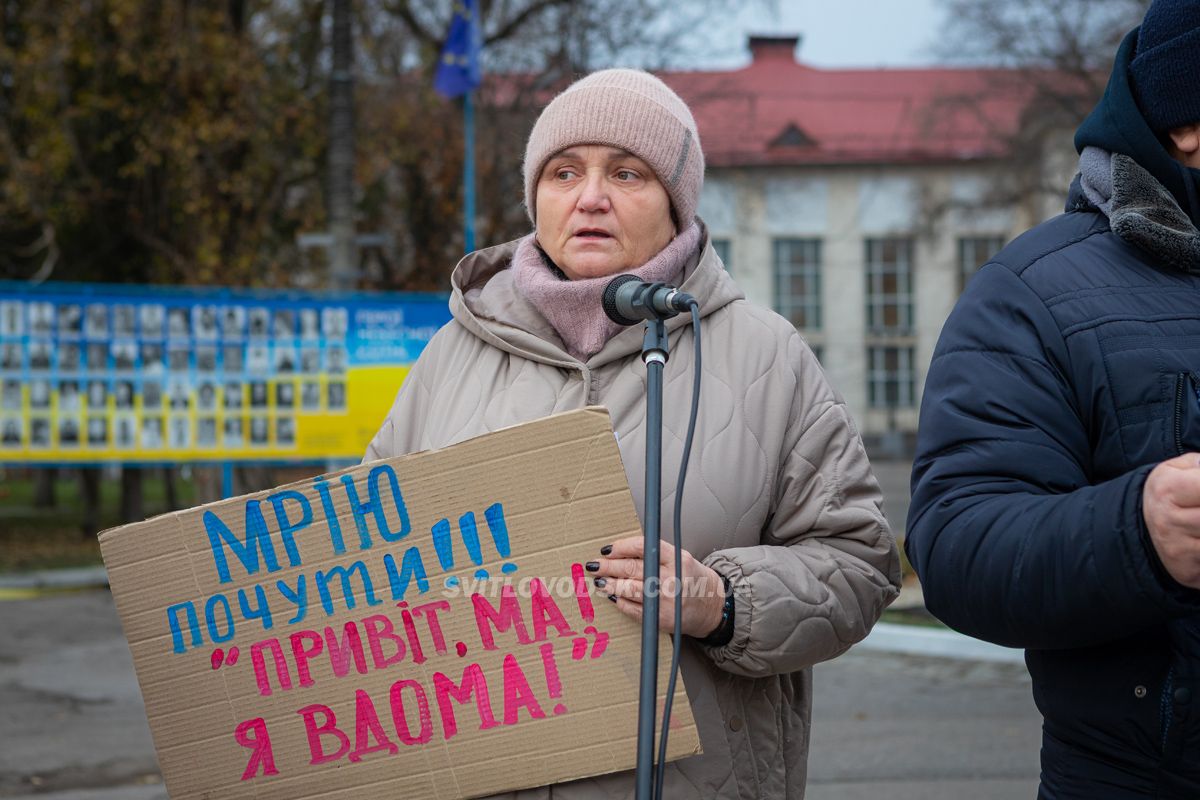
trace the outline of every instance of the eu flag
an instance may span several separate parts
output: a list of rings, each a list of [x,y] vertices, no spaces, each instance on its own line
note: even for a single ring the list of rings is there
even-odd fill
[[[455,97],[468,93],[481,83],[480,59],[481,37],[477,0],[455,0],[454,13],[439,61],[434,83],[435,89],[441,94],[448,97]]]

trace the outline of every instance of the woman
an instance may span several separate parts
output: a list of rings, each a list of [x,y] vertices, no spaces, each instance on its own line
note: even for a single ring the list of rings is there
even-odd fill
[[[861,639],[899,590],[899,560],[865,452],[841,398],[830,388],[816,359],[792,326],[776,314],[749,304],[726,273],[695,214],[703,177],[703,156],[692,115],[681,99],[656,77],[635,70],[605,70],[576,82],[547,106],[529,135],[524,166],[525,200],[535,231],[530,237],[465,256],[453,274],[452,321],[433,338],[404,383],[389,416],[367,450],[367,460],[437,448],[513,424],[592,404],[607,405],[619,438],[636,506],[642,508],[644,433],[642,331],[613,325],[602,312],[601,295],[611,276],[630,272],[643,280],[672,282],[700,300],[705,371],[694,459],[683,505],[684,582],[682,671],[705,752],[667,766],[666,797],[800,798],[805,790],[812,664],[836,656]],[[683,314],[667,322],[672,354],[666,370],[667,391],[677,395],[665,408],[664,464],[678,465],[687,421],[693,332]],[[588,565],[599,587],[633,618],[640,613],[640,537],[613,542]],[[520,793],[521,797],[587,798],[632,796],[632,774],[627,772]],[[668,631],[673,623],[671,599],[663,594],[661,624]],[[664,502],[663,531],[673,530],[671,503]],[[672,565],[673,550],[664,545],[662,563]]]

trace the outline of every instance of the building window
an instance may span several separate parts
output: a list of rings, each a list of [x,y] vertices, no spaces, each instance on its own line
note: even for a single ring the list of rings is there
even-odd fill
[[[913,369],[913,347],[904,347],[873,346],[868,348],[868,385],[869,405],[873,408],[910,408],[915,406],[915,377]]]
[[[776,239],[774,243],[774,261],[776,281],[776,310],[799,329],[816,330],[821,329],[821,241],[817,239]]]
[[[911,333],[913,325],[912,264],[912,240],[907,238],[886,238],[866,240],[866,273],[867,325],[869,333],[880,334],[907,335]]]
[[[723,264],[727,271],[731,271],[731,262],[730,257],[731,245],[729,239],[721,238],[712,238],[711,243],[713,248]]]
[[[997,236],[962,237],[958,241],[958,248],[960,272],[959,292],[963,290],[973,275],[1005,245],[1005,237]]]

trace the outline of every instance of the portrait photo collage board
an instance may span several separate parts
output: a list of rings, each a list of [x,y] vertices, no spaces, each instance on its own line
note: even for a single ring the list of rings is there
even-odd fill
[[[252,290],[166,289],[117,285],[43,284],[33,289],[23,284],[0,282],[0,462],[48,462],[309,461],[358,458],[383,420],[409,367],[436,330],[450,318],[442,295],[348,293],[324,295]]]

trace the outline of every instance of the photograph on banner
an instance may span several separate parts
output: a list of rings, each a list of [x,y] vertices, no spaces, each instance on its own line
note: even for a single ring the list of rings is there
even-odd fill
[[[408,371],[434,333],[450,319],[444,296],[435,294],[355,293],[328,294],[236,289],[181,289],[123,285],[47,284],[36,287],[0,281],[0,463],[55,463],[197,461],[311,461],[360,458]]]

